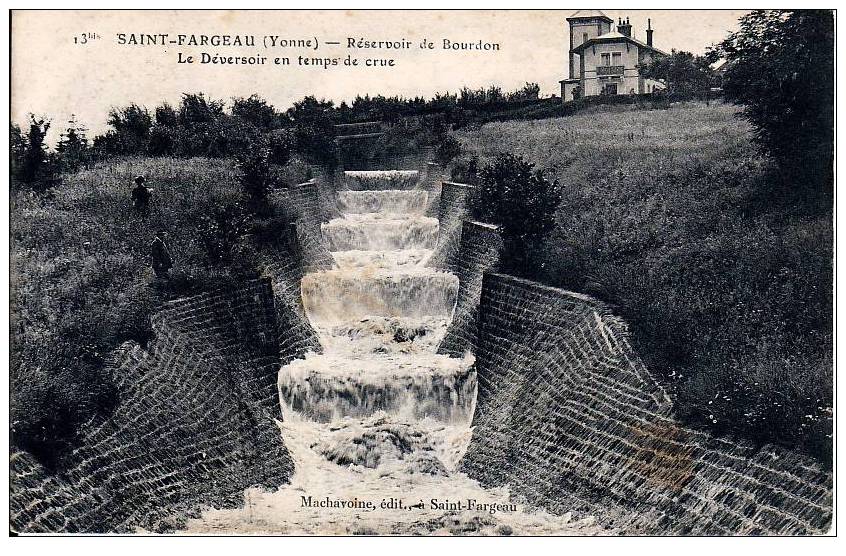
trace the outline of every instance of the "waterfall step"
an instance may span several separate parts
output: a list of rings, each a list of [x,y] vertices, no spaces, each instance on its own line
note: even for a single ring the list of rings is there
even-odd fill
[[[412,189],[417,183],[419,179],[419,171],[415,170],[380,170],[376,171],[344,171],[344,185],[347,189],[354,190],[387,190]]]
[[[367,269],[359,271],[344,269],[331,270],[305,275],[301,282],[301,291],[304,309],[311,322],[316,325],[338,324],[346,321],[360,319],[371,315],[405,317],[443,316],[451,317],[456,303],[458,288],[458,278],[449,273],[421,267],[410,267],[397,269]]]
[[[280,370],[278,381],[279,396],[285,411],[293,411],[306,419],[322,422],[336,421],[345,417],[363,417],[381,411],[414,419],[430,418],[445,422],[468,422],[473,408],[476,377],[472,357],[458,359],[432,353],[420,353],[413,355],[396,355],[356,359],[336,354],[314,355],[290,363]]]
[[[382,269],[402,267],[411,267],[419,265],[430,257],[434,250],[428,249],[404,249],[392,251],[364,250],[336,251],[331,253],[340,269]]]
[[[434,352],[445,334],[448,326],[448,318],[441,316],[431,316],[410,318],[404,317],[369,316],[361,319],[346,321],[330,325],[316,327],[325,352],[339,353],[352,358],[373,357],[382,354],[413,354],[423,352]]]
[[[338,191],[338,205],[341,213],[381,213],[404,214],[421,214],[426,211],[428,200],[428,192],[421,190],[366,190],[362,191]]]
[[[350,214],[321,225],[322,234],[329,251],[374,250],[434,249],[438,239],[439,223],[435,217],[388,215],[378,213],[368,213],[366,214]]]

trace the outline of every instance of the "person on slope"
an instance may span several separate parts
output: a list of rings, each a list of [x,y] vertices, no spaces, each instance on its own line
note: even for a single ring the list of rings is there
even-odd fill
[[[152,194],[152,190],[145,185],[146,177],[139,175],[134,180],[136,185],[131,192],[131,197],[135,211],[143,216],[147,215],[149,211],[149,204]]]
[[[167,243],[167,234],[163,231],[158,231],[150,246],[151,260],[151,264],[157,278],[169,278],[169,271],[173,266],[172,260]]]

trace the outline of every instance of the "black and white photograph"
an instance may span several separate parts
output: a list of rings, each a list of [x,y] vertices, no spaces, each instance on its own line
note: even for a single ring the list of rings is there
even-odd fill
[[[835,536],[836,417],[835,298],[835,145],[836,11],[832,9],[522,9],[167,9],[31,9],[9,9],[8,346],[9,535],[23,553],[31,536],[198,537],[202,536],[793,537]]]

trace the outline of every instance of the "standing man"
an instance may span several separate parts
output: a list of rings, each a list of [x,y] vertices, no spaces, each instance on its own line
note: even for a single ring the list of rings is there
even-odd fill
[[[173,266],[172,260],[167,243],[167,234],[163,231],[158,231],[150,246],[151,260],[151,264],[157,278],[169,278],[169,271]]]
[[[132,189],[131,196],[135,211],[145,217],[148,213],[149,209],[149,202],[153,191],[144,184],[146,180],[144,176],[140,175],[134,179],[136,186]]]

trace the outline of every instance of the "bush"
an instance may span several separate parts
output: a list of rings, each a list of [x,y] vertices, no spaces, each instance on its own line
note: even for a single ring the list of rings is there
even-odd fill
[[[267,134],[266,139],[270,150],[269,161],[273,164],[283,166],[288,163],[294,151],[296,144],[296,140],[294,134],[289,130],[280,130],[274,130]]]
[[[108,116],[108,123],[112,128],[109,138],[104,144],[107,148],[107,154],[127,155],[145,153],[149,138],[149,134],[153,124],[152,119],[147,109],[133,103],[126,107],[111,109]]]
[[[561,199],[561,188],[556,180],[548,178],[545,172],[534,169],[534,165],[520,156],[504,153],[499,155],[479,173],[479,182],[474,192],[472,209],[475,217],[480,220],[500,225],[505,247],[503,258],[505,269],[523,276],[535,276],[539,270],[535,265],[539,264],[536,255],[542,241],[555,228],[555,215]]]
[[[471,185],[478,185],[479,177],[479,157],[476,155],[469,155],[453,161],[451,165],[450,172],[451,180],[454,182]]]
[[[446,134],[439,142],[435,154],[435,158],[438,163],[443,166],[447,166],[456,156],[460,155],[462,151],[460,142],[452,136]]]
[[[52,169],[50,163],[50,158],[44,141],[51,124],[49,120],[43,117],[37,118],[30,113],[30,126],[28,134],[23,134],[17,126],[12,126],[10,139],[11,155],[10,165],[13,177],[19,181],[31,185],[41,182],[42,190],[52,175]]]
[[[293,107],[287,111],[287,115],[293,123],[297,151],[312,161],[332,165],[337,162],[334,126],[337,119],[332,101],[318,100],[313,96],[307,96],[302,100],[294,103]]]
[[[177,134],[173,128],[157,124],[151,130],[149,140],[147,147],[147,153],[153,156],[157,156],[174,155],[176,148],[176,140]]]
[[[236,155],[236,167],[240,174],[239,180],[244,191],[255,206],[265,202],[271,189],[270,160],[271,150],[264,141],[258,141],[241,150]]]
[[[254,94],[247,98],[239,98],[233,99],[232,115],[240,118],[244,120],[257,128],[265,131],[271,129],[277,122],[277,116],[274,108],[258,95]]]

